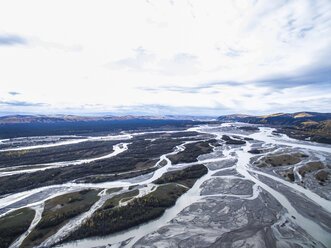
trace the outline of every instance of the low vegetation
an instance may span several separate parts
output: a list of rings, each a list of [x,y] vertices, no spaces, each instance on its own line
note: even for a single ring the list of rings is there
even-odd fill
[[[274,167],[288,165],[293,165],[298,163],[302,161],[302,157],[303,158],[307,157],[307,155],[303,153],[294,153],[290,154],[274,154],[268,155],[255,162],[254,164],[259,167],[263,167],[270,166]]]
[[[128,172],[117,174],[119,173],[104,175],[94,175],[88,176],[75,180],[75,182],[82,183],[98,183],[117,180],[123,179],[127,179],[138,176],[150,173],[156,170],[158,168],[147,168],[147,169],[131,171],[132,172]]]
[[[119,194],[109,199],[105,202],[101,208],[102,209],[107,209],[112,208],[118,206],[120,201],[124,202],[127,201],[131,199],[139,194],[139,190],[137,189],[135,190],[133,190]]]
[[[91,236],[99,236],[121,231],[156,218],[162,215],[166,209],[174,205],[177,199],[188,190],[188,188],[192,187],[198,178],[207,173],[207,168],[202,165],[196,165],[182,170],[165,173],[162,177],[153,183],[160,184],[154,191],[142,197],[135,198],[129,202],[124,206],[119,206],[119,201],[127,201],[137,195],[138,195],[138,190],[134,188],[130,191],[117,195],[106,201],[104,205],[97,211],[78,229],[63,241],[75,240]]]
[[[181,132],[169,134],[165,133],[151,134],[136,136],[132,139],[128,150],[112,158],[100,160],[76,166],[77,165],[63,167],[59,168],[49,169],[32,173],[19,174],[5,177],[0,177],[0,195],[15,192],[32,189],[33,188],[56,184],[62,184],[77,179],[85,178],[86,182],[97,182],[117,180],[132,177],[151,172],[146,170],[155,165],[161,155],[172,152],[175,146],[182,144],[184,140],[176,139],[180,134],[188,139],[193,139],[199,134],[195,132]],[[192,156],[191,160],[195,160],[197,156],[202,153],[198,153]],[[106,174],[115,174],[108,176],[103,176]],[[147,139],[157,138],[153,141]],[[93,175],[92,178],[88,176]],[[53,148],[49,148],[51,151]]]
[[[263,153],[263,150],[257,149],[252,149],[248,151],[249,153],[254,154],[259,154]]]
[[[300,167],[298,170],[298,171],[303,177],[308,173],[322,169],[326,168],[325,167],[323,163],[319,161],[314,161],[316,162],[309,162],[305,165]]]
[[[331,173],[329,171],[325,170],[322,170],[318,171],[315,175],[315,177],[318,181],[319,179],[320,184],[322,185],[328,180],[329,180]]]
[[[74,240],[86,237],[93,236],[104,235],[127,229],[142,223],[161,216],[167,208],[174,205],[178,197],[187,191],[187,189],[175,184],[170,184],[158,187],[155,191],[143,197],[135,199],[125,206],[114,208],[101,209],[95,212],[95,214],[82,225],[78,230],[73,232],[65,241]]]
[[[241,145],[246,143],[246,141],[239,139],[233,139],[230,137],[226,135],[223,135],[222,138],[225,142],[226,144],[231,145]]]
[[[106,191],[107,194],[110,194],[115,193],[123,189],[122,187],[118,187],[114,188],[111,188]]]
[[[277,171],[278,174],[283,177],[289,181],[294,182],[295,180],[294,171],[293,173],[293,168],[289,168],[285,170],[281,170]]]
[[[173,164],[184,163],[196,162],[198,157],[200,155],[212,152],[213,150],[212,146],[210,146],[210,143],[217,145],[218,143],[214,139],[212,140],[199,142],[186,144],[185,146],[185,150],[174,155],[168,156],[168,157],[171,161]]]
[[[204,165],[198,164],[200,165],[196,165],[183,169],[185,170],[175,171],[171,171],[166,173],[161,177],[152,183],[159,184],[171,183],[175,182],[184,185],[188,187],[192,187],[197,179],[198,178],[202,177],[204,175],[208,172],[208,170]]]
[[[45,207],[40,221],[32,232],[28,236],[24,241],[23,244],[24,247],[33,247],[38,245],[52,235],[64,225],[72,218],[86,211],[99,199],[98,195],[99,191],[93,190],[84,190],[78,192],[70,193],[56,197],[45,202]]]
[[[63,146],[49,147],[51,148],[36,149],[17,151],[0,152],[0,167],[16,166],[21,165],[32,165],[37,164],[57,162],[64,161],[74,161],[72,160],[91,158],[102,156],[111,153],[113,150],[113,145],[119,143],[119,141],[88,141],[81,143]]]
[[[5,248],[9,247],[12,242],[13,242],[21,235],[26,231],[27,231],[35,215],[35,211],[29,208],[23,208],[18,210],[17,210],[1,218],[0,219],[0,248]]]
[[[308,140],[317,142],[322,143],[331,144],[331,120],[321,121],[323,122],[310,121],[302,122],[300,125],[293,127],[284,128],[280,131],[282,132],[293,138],[299,139],[302,140]]]
[[[243,130],[248,132],[252,132],[259,131],[259,128],[254,126],[241,126],[243,127],[239,127],[238,129]]]

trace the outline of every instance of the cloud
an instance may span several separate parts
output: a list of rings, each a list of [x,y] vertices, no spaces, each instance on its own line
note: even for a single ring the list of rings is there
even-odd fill
[[[312,30],[313,30],[313,28],[315,27],[312,26],[308,27],[300,29],[299,33],[299,37],[302,38],[304,38],[309,31]]]
[[[331,99],[329,98],[322,97],[317,99],[298,100],[293,104],[284,103],[277,101],[278,102],[273,102],[269,103],[274,107],[268,109],[265,113],[270,113],[270,111],[277,112],[297,112],[306,111],[308,110],[312,112],[326,112],[330,113],[330,108],[327,106],[331,106]]]
[[[172,58],[168,59],[164,59],[159,62],[160,69],[159,67],[158,71],[161,75],[162,74],[170,76],[175,75],[180,75],[195,74],[198,72],[199,68],[198,69],[199,64],[198,57],[191,54],[185,53],[177,53],[179,54],[175,54]]]
[[[113,66],[121,68],[129,69],[140,70],[144,69],[146,63],[150,62],[154,60],[154,55],[149,53],[142,47],[139,47],[133,50],[135,54],[134,55],[133,57],[129,57],[113,62],[115,63],[107,64],[108,65]]]
[[[48,104],[42,103],[35,103],[23,101],[1,101],[0,99],[0,106],[13,106],[17,107],[38,106],[44,106]]]
[[[0,33],[0,46],[9,46],[22,45],[26,45],[27,43],[27,41],[23,38],[22,37],[17,35],[3,34],[1,35]]]
[[[0,83],[1,108],[19,112],[28,109],[56,113],[69,108],[77,113],[90,112],[106,112],[124,105],[121,113],[139,111],[182,113],[186,111],[204,114],[209,111],[230,112],[272,112],[279,107],[316,110],[320,102],[320,109],[327,110],[326,100],[331,89],[330,69],[331,45],[331,4],[330,0],[273,1],[239,0],[205,1],[133,1],[128,9],[127,1],[113,1],[101,0],[96,4],[86,1],[72,2],[35,0],[33,4],[22,0],[20,18],[16,19],[17,5],[12,1],[0,1],[0,23],[6,23],[6,35],[0,35]],[[86,12],[91,17],[86,19]]]
[[[245,51],[243,50],[237,50],[232,48],[228,48],[226,52],[224,52],[224,55],[230,57],[237,57],[242,55]],[[218,50],[220,50],[219,48]]]
[[[122,106],[118,106],[110,113],[117,115],[123,115],[127,114],[136,115],[189,115],[218,116],[220,112],[228,111],[230,114],[230,109],[223,106],[219,106],[214,108],[204,107],[189,106],[181,107],[177,107],[165,105],[153,104],[146,104],[148,105]]]
[[[162,59],[157,59],[156,55],[148,51],[142,47],[137,47],[139,48],[133,50],[134,52],[134,56],[118,60],[112,63],[109,63],[105,66],[112,68],[114,67],[139,71],[144,71],[157,74],[170,76],[177,75],[184,75],[190,73],[195,73],[198,69],[198,57],[190,54],[184,53],[178,53],[171,57]]]
[[[42,40],[39,38],[31,38],[29,44],[32,46],[39,47],[51,50],[52,49],[56,50],[60,50],[64,52],[80,52],[84,49],[83,48],[81,45],[77,44],[62,44],[58,42],[51,42],[43,40]]]
[[[13,96],[21,94],[19,92],[11,91],[9,92],[8,93]]]
[[[325,65],[310,66],[306,68],[305,67],[296,72],[292,74],[286,75],[277,75],[259,80],[255,81],[257,85],[266,86],[276,89],[283,89],[296,87],[308,85],[313,85],[319,88],[324,87],[322,88],[331,89],[331,65]]]
[[[225,81],[223,82],[219,82],[203,83],[197,84],[193,86],[185,86],[167,85],[163,85],[156,87],[137,87],[137,89],[144,91],[155,92],[164,91],[173,92],[177,92],[185,94],[190,93],[194,94],[198,94],[205,90],[211,90],[208,92],[213,93],[218,92],[213,90],[222,88],[223,87],[236,87],[240,85],[241,85],[245,84],[241,82],[235,82]]]

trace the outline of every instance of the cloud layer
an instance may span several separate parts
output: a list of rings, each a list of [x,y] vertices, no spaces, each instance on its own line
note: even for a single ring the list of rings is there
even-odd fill
[[[260,114],[282,111],[314,111],[331,112],[331,2],[327,0],[273,1],[261,0],[189,1],[96,1],[57,1],[33,0],[23,1],[4,1],[0,3],[0,23],[7,24],[0,26],[0,113],[36,112],[49,113],[71,113],[78,114],[104,112],[118,114],[130,113],[161,114],[215,115],[237,112]]]
[[[4,34],[0,35],[0,46],[7,46],[22,45],[26,44],[26,40],[21,37],[17,35],[13,35]]]

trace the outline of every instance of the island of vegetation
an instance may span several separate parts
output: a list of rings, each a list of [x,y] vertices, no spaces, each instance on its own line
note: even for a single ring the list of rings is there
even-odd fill
[[[58,168],[52,168],[31,173],[25,173],[3,177],[0,177],[0,195],[16,192],[49,185],[62,184],[74,180],[85,182],[97,182],[117,180],[131,177],[152,172],[154,169],[152,168],[159,159],[161,155],[172,152],[175,146],[182,144],[182,140],[175,138],[184,136],[189,140],[196,140],[199,133],[194,132],[180,132],[176,133],[159,133],[139,135],[130,140],[129,149],[113,157],[79,165],[70,165]],[[73,146],[67,146],[67,148],[74,147],[78,149],[69,150],[60,156],[78,155],[83,153],[95,146],[101,148],[102,154],[106,151],[112,151],[112,145],[117,143],[115,141],[102,143],[89,141]],[[18,162],[9,156],[6,151],[0,154],[0,161],[2,156],[3,161],[0,167],[4,167],[21,164],[22,159],[18,157]],[[40,153],[45,154],[46,157],[56,160],[57,152],[64,149],[59,147],[50,147],[41,149]],[[23,158],[28,158],[30,162],[39,163],[44,160],[43,156],[39,162],[39,155],[33,151],[34,157],[30,157],[22,154]],[[202,153],[193,154],[196,157]]]
[[[29,208],[23,208],[15,211],[1,218],[0,219],[0,248],[6,248],[20,236],[25,232],[27,231],[35,215],[35,211]]]
[[[71,219],[76,216],[87,211],[99,198],[97,190],[82,190],[84,191],[75,192],[62,195],[56,197],[46,201],[43,213],[41,219],[37,225],[31,233],[27,237],[22,243],[22,247],[34,247],[39,245],[45,240],[49,237],[54,234]]]
[[[163,214],[166,209],[174,205],[179,197],[186,192],[189,188],[193,186],[197,179],[206,174],[209,170],[203,165],[195,165],[182,170],[167,172],[160,178],[153,183],[158,184],[152,192],[142,197],[135,197],[138,193],[137,189],[121,193],[106,201],[104,205],[98,210],[81,226],[61,242],[80,239],[92,236],[100,236],[128,229],[129,228],[159,217]],[[120,201],[128,203],[124,205],[119,205]]]
[[[178,153],[177,154],[168,156],[172,163],[174,164],[185,163],[196,162],[199,155],[209,153],[213,151],[213,147],[211,145],[215,146],[219,146],[218,142],[214,139],[210,139],[212,140],[198,142],[186,144],[185,146],[185,150]]]

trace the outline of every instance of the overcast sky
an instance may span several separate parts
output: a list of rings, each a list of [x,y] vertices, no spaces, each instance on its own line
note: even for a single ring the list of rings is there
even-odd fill
[[[314,111],[331,112],[331,0],[272,1],[246,0],[219,0],[179,1],[145,0],[95,1],[1,0],[0,5],[0,114],[34,113],[85,114],[162,114],[219,115],[233,113],[262,114],[276,112]]]

